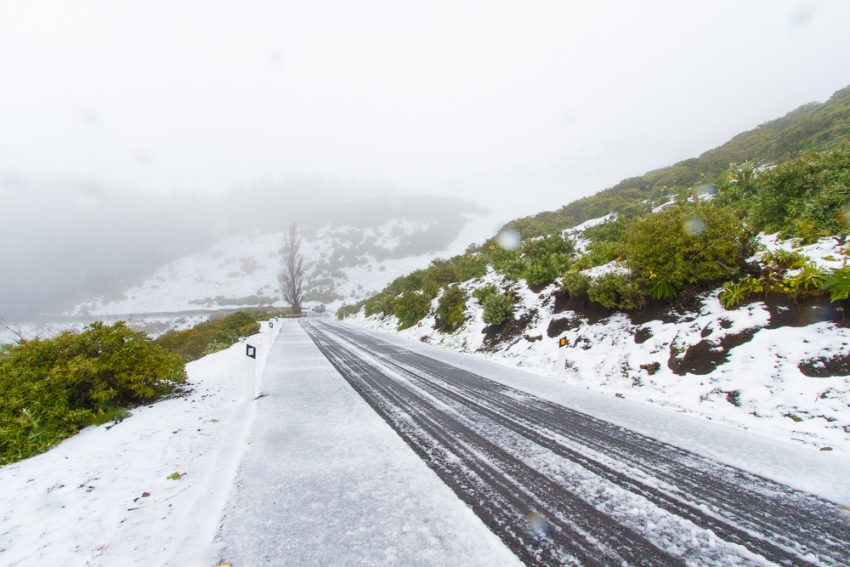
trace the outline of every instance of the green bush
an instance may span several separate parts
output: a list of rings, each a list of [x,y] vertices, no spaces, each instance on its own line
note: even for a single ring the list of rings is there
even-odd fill
[[[491,256],[492,265],[495,270],[511,280],[516,281],[523,278],[531,263],[528,257],[521,256],[520,250],[507,250],[502,248],[496,247]]]
[[[229,347],[240,339],[260,332],[258,320],[271,318],[277,314],[264,311],[240,311],[218,319],[213,318],[190,329],[181,331],[169,331],[155,340],[156,344],[169,351],[177,354],[186,362],[190,362],[203,356]]]
[[[625,236],[625,249],[626,263],[636,277],[648,286],[659,280],[667,282],[676,289],[681,289],[689,285],[715,281],[729,276],[729,271],[722,266],[736,267],[738,250],[750,239],[743,224],[732,210],[712,206],[708,204],[688,202],[673,206],[635,222]]]
[[[354,304],[339,308],[336,313],[337,320],[342,320],[347,317],[356,314],[364,307],[368,300],[362,300]],[[367,313],[367,317],[368,316],[372,315]]]
[[[621,258],[623,254],[623,243],[620,241],[602,241],[598,242],[591,242],[581,256],[574,261],[573,268],[579,270],[583,270],[602,265]]]
[[[512,316],[514,309],[514,301],[510,295],[499,293],[486,296],[483,302],[483,319],[486,324],[491,325],[500,325],[506,321]]]
[[[845,143],[833,151],[819,154],[808,154],[761,173],[756,180],[758,188],[751,201],[750,217],[752,224],[769,233],[780,231],[784,236],[791,236],[811,240],[824,236],[847,233],[850,222],[847,207],[850,203],[850,144]]]
[[[398,318],[399,322],[398,329],[400,330],[411,327],[427,315],[430,309],[431,301],[427,295],[411,291],[405,291],[394,303],[394,315]]]
[[[563,274],[562,279],[562,289],[568,293],[571,299],[580,299],[586,296],[592,280],[587,276],[578,271],[571,270]]]
[[[451,332],[455,330],[464,322],[465,318],[464,313],[466,305],[467,295],[458,286],[453,286],[448,288],[440,298],[436,312],[436,320],[439,330],[446,332]]]
[[[728,309],[736,305],[751,295],[763,292],[764,287],[762,282],[752,277],[739,282],[727,282],[723,287],[719,295],[719,299],[722,305]]]
[[[677,292],[674,286],[669,281],[663,280],[656,280],[649,285],[647,293],[650,297],[657,301],[666,300],[672,300],[676,298]]]
[[[120,321],[111,326],[98,322],[87,325],[81,333],[65,332],[52,339],[24,341],[8,350],[0,360],[0,465],[10,463],[47,450],[87,425],[113,419],[119,420],[127,415],[125,408],[151,401],[170,392],[186,379],[184,364],[180,357],[161,348],[143,333],[134,331]]]
[[[830,293],[830,297],[831,301],[846,300],[850,295],[850,266],[845,265],[840,268],[835,270],[826,276],[823,283],[823,289]]]
[[[609,272],[593,280],[588,290],[588,296],[590,300],[610,309],[618,309],[629,310],[640,309],[645,306],[645,299],[640,286],[632,277],[616,272]]]
[[[571,265],[571,257],[565,254],[549,254],[542,257],[532,260],[530,266],[526,271],[524,275],[529,286],[538,286],[548,284],[553,282]]]
[[[825,274],[812,262],[808,262],[800,268],[798,273],[786,279],[785,283],[786,287],[786,293],[795,297],[800,296],[808,296],[819,295],[823,293],[823,287],[825,283]]]
[[[482,306],[487,297],[494,295],[499,293],[499,289],[496,285],[488,284],[488,285],[475,289],[472,294],[475,299],[477,299]]]
[[[521,253],[533,262],[540,260],[553,255],[565,256],[569,259],[575,251],[575,244],[571,239],[563,237],[560,233],[546,236],[542,238],[529,239],[522,242]]]

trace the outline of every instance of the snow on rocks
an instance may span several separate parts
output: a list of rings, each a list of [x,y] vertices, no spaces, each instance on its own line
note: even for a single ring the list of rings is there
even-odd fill
[[[43,454],[0,468],[0,564],[12,566],[58,565],[118,566],[143,565],[212,566],[213,542],[254,412],[254,404],[243,400],[245,345],[240,342],[228,349],[187,364],[187,391],[151,405],[131,409],[132,416],[116,424],[89,427]],[[247,338],[249,343],[258,347],[257,375],[261,375],[268,352],[268,335],[264,333]]]

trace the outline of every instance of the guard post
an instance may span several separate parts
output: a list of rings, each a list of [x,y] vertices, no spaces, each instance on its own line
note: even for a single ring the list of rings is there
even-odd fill
[[[556,375],[559,380],[563,380],[565,373],[566,353],[566,349],[567,341],[566,337],[561,337],[558,342],[557,373]]]
[[[270,347],[273,342],[274,338],[274,324],[273,320],[269,320],[268,323],[268,334],[269,342],[268,340]]]
[[[255,383],[256,361],[256,347],[246,343],[246,360],[245,391],[246,401],[252,401],[255,397]]]

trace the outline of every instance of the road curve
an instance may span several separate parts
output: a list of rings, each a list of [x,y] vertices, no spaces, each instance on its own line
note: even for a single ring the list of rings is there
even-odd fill
[[[343,326],[314,320],[300,322],[317,346],[355,390],[527,565],[847,565],[850,557],[850,527],[835,504],[511,388],[491,380]]]

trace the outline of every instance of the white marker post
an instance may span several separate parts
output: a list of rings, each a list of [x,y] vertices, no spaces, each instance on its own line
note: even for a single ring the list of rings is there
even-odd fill
[[[558,347],[557,368],[557,378],[563,381],[565,373],[566,353],[567,338],[563,337],[559,339]]]
[[[247,355],[245,389],[246,401],[252,401],[255,397],[255,383],[256,361],[256,348],[250,344],[246,344],[246,357]]]
[[[272,320],[269,320],[268,325],[268,331],[269,345],[271,346],[273,342],[274,338],[274,324]]]

